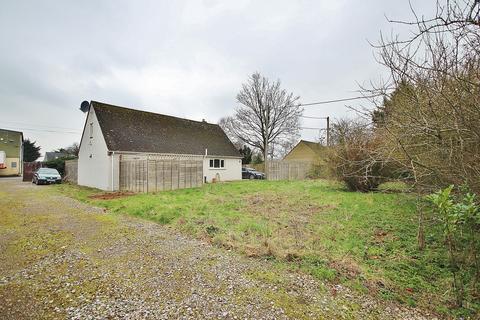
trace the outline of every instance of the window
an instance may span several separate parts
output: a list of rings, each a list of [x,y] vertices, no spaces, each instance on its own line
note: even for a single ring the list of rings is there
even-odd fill
[[[93,136],[93,123],[94,122],[90,123],[90,129],[89,127],[90,131],[90,137],[92,140]]]
[[[16,168],[17,166],[17,162],[11,162],[11,166],[12,168]]]
[[[211,159],[210,158],[209,163],[210,168],[223,168],[225,167],[225,163],[223,159]]]

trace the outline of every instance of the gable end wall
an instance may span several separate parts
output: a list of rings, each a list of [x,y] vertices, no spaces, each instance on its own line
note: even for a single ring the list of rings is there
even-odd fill
[[[105,140],[95,113],[94,108],[90,108],[87,117],[79,153],[78,168],[78,184],[84,186],[92,187],[104,190],[112,190],[111,184],[112,164],[112,157],[108,155],[108,149]],[[115,181],[118,181],[118,157],[114,157],[114,169],[117,169]],[[93,123],[93,139],[90,138],[90,123]]]
[[[294,148],[290,153],[285,156],[284,160],[297,161],[308,161],[313,162],[317,160],[318,160],[318,155],[310,148],[304,144],[302,143],[301,143],[294,147]]]

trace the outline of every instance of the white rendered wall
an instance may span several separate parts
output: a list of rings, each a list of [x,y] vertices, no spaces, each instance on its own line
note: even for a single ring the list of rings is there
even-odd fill
[[[242,166],[240,158],[234,158],[210,157],[208,156],[204,158],[203,165],[203,174],[206,179],[208,183],[212,182],[212,179],[217,177],[217,173],[219,175],[220,181],[228,181],[241,180],[242,178],[241,170]],[[224,168],[210,168],[209,163],[210,159],[223,159],[225,164]]]
[[[111,185],[111,158],[108,154],[107,146],[93,108],[91,107],[88,114],[79,152],[78,167],[78,184],[84,186],[92,187],[104,190],[112,190]],[[90,124],[93,123],[93,138],[90,138]],[[117,159],[117,177],[118,175],[118,157]]]

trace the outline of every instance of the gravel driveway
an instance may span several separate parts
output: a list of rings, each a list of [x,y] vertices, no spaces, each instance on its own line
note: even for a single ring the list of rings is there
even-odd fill
[[[271,262],[243,257],[200,241],[186,237],[165,226],[123,215],[114,215],[60,195],[50,186],[35,186],[16,179],[0,179],[0,319],[27,319],[31,318],[62,319],[201,319],[209,318],[230,319],[286,319],[290,318],[321,319],[420,319],[434,318],[428,313],[378,301],[367,295],[360,295],[338,285],[322,284],[307,275],[274,267]]]

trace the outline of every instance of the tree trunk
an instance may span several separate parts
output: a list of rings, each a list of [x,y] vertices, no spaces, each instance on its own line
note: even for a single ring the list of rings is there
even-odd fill
[[[268,142],[264,141],[264,148],[263,152],[264,162],[264,168],[265,178],[267,181],[269,176],[268,171],[268,163],[267,165],[268,159]]]

